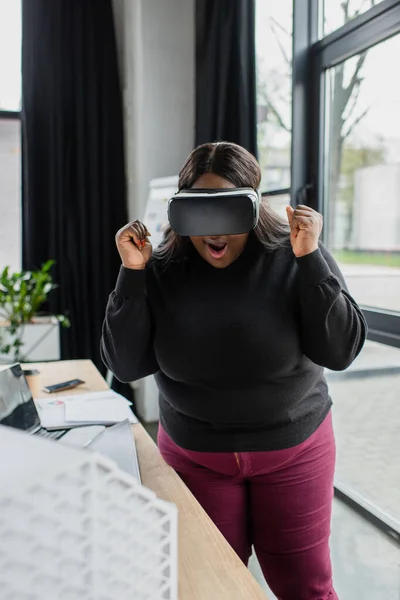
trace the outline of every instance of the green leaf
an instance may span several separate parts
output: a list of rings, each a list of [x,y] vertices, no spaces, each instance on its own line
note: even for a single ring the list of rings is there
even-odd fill
[[[69,328],[71,325],[70,321],[66,316],[62,315],[55,315],[56,318],[61,325],[62,326],[66,328]]]
[[[55,286],[50,282],[48,283],[46,283],[43,288],[43,292],[46,296],[53,290]]]
[[[49,260],[45,263],[42,266],[41,272],[44,273],[48,273],[53,265],[54,265],[56,261],[51,259],[52,260]]]
[[[7,280],[9,276],[9,271],[10,267],[8,266],[6,266],[3,270],[1,274],[1,280]]]

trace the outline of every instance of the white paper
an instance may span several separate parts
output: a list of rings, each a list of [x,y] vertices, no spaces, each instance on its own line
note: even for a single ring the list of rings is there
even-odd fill
[[[82,400],[67,401],[65,404],[65,419],[67,423],[81,424],[88,423],[106,424],[117,423],[128,419],[132,423],[138,422],[124,398],[105,398],[103,399],[86,401]]]
[[[66,429],[77,426],[79,423],[72,423],[67,421],[65,417],[65,404],[79,401],[83,401],[89,404],[94,401],[104,399],[108,399],[112,402],[118,399],[122,399],[128,408],[129,412],[133,415],[129,407],[132,404],[126,399],[112,390],[107,390],[99,392],[91,392],[83,394],[52,396],[36,399],[35,401],[42,427],[50,430],[55,429]],[[90,423],[86,421],[82,424],[98,424],[98,422]]]

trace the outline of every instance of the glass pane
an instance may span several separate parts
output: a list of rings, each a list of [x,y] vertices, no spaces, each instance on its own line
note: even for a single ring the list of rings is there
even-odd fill
[[[334,581],[337,594],[341,600],[397,600],[400,596],[400,580],[399,576],[400,554],[400,549],[396,542],[391,540],[363,516],[357,514],[354,510],[335,499],[333,506],[333,514],[331,548]]]
[[[334,404],[334,418],[338,452],[336,474],[337,480],[353,488],[380,509],[400,520],[400,437],[399,433],[400,423],[399,397],[400,383],[400,349],[368,341],[360,356],[345,373],[327,373],[330,391]]]
[[[256,41],[257,63],[257,105],[258,127],[258,143],[259,159],[262,171],[262,180],[261,189],[265,191],[289,188],[290,184],[291,124],[291,81],[292,59],[292,0],[256,0]]]
[[[325,208],[325,233],[327,242],[345,274],[351,292],[360,304],[396,311],[400,309],[400,81],[391,70],[381,67],[392,63],[393,57],[400,56],[400,36],[396,36],[362,53],[329,70],[326,75],[325,173],[324,180]]]
[[[0,104],[0,110],[19,111],[21,106],[21,3],[19,0],[0,0]]]
[[[18,270],[21,266],[21,212],[20,189],[20,167],[21,163],[20,140],[20,122],[12,120],[0,120],[0,245],[0,271],[7,265],[11,266],[12,270]]]
[[[267,203],[286,223],[287,221],[286,207],[290,204],[290,194],[281,194],[283,195],[270,196],[263,198],[263,201]]]
[[[375,5],[380,3],[383,0],[323,0],[319,3],[322,7],[322,16],[321,23],[322,27],[321,36],[327,35],[339,28],[359,15],[365,12]]]
[[[399,568],[400,560],[400,549],[396,543],[392,541],[364,518],[335,498],[333,505],[332,534],[330,543],[333,567],[333,577],[337,594],[340,599],[349,600],[398,600],[400,588]],[[249,569],[266,594],[269,600],[276,600],[276,596],[269,590],[254,552],[249,563]]]

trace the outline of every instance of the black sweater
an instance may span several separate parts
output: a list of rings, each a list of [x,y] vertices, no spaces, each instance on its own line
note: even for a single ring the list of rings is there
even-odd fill
[[[120,381],[133,381],[154,373],[160,393],[160,422],[172,439],[183,448],[198,451],[254,451],[283,449],[304,442],[323,421],[332,406],[322,368],[342,370],[349,366],[362,348],[366,334],[366,325],[362,313],[347,291],[343,278],[334,260],[324,247],[300,259],[295,258],[289,245],[268,253],[252,234],[242,255],[226,269],[216,269],[200,257],[191,245],[186,258],[163,265],[153,258],[143,272],[122,268],[107,307],[101,346],[103,361]]]

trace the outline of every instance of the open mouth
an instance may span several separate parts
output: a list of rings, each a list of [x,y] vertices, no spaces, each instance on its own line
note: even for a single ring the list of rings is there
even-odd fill
[[[222,243],[216,242],[205,242],[209,252],[214,259],[218,259],[222,258],[225,254],[227,250],[227,244],[226,242]]]

